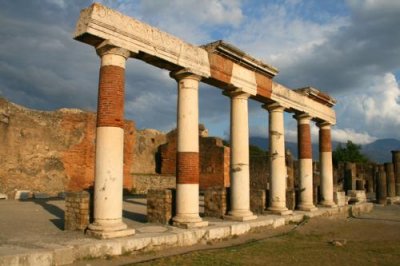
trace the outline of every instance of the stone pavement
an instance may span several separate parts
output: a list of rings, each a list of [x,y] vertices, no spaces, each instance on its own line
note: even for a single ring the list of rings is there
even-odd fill
[[[115,256],[137,252],[165,249],[171,247],[178,247],[189,246],[210,241],[225,239],[244,234],[260,227],[275,228],[291,222],[300,222],[307,216],[311,217],[325,215],[347,215],[349,206],[330,209],[321,207],[317,212],[310,213],[295,211],[293,215],[286,216],[270,215],[259,216],[256,220],[245,222],[235,222],[212,218],[204,218],[210,223],[207,227],[187,230],[169,226],[146,223],[146,199],[129,197],[124,199],[124,209],[123,213],[124,219],[128,226],[137,230],[135,236],[106,240],[100,240],[89,237],[80,232],[63,231],[64,199],[41,199],[24,201],[8,200],[0,200],[0,265],[65,265],[80,260],[111,256]],[[370,202],[353,206],[353,213],[372,211],[373,206]]]

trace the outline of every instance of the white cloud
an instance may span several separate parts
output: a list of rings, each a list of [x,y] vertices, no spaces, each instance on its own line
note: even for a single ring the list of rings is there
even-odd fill
[[[345,128],[347,129],[339,129],[333,128],[332,131],[332,141],[336,141],[338,142],[345,143],[348,141],[352,141],[353,143],[362,144],[367,144],[372,142],[376,140],[378,138],[369,135],[367,132],[357,132],[353,129]]]

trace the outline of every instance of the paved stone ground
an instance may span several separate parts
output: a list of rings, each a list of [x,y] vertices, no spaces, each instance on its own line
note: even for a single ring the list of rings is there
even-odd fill
[[[282,226],[290,221],[299,222],[304,218],[305,213],[296,211],[294,215],[285,218],[280,216],[272,215],[261,216],[256,220],[242,223],[208,218],[209,224],[208,228],[186,230],[168,226],[146,223],[146,199],[130,197],[124,199],[124,220],[130,228],[135,228],[136,236],[117,239],[105,240],[99,240],[88,237],[80,232],[63,231],[64,200],[58,199],[42,199],[22,201],[8,200],[0,200],[0,265],[64,265],[80,259],[90,259],[98,257],[116,256],[129,253],[164,249],[174,247],[192,246],[196,244],[230,238],[235,235],[242,235],[260,228],[270,227],[274,228]],[[327,209],[321,209],[317,212],[312,214],[316,216],[325,215],[347,214],[347,208]],[[359,206],[367,211],[371,209],[372,204]]]

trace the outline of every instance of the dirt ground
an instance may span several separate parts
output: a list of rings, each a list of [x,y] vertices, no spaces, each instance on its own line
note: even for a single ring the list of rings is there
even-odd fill
[[[313,218],[298,225],[288,225],[278,229],[257,232],[226,241],[185,248],[171,249],[139,255],[133,255],[103,260],[81,262],[77,265],[205,265],[400,265],[400,204],[390,206],[375,206],[373,213],[365,214],[360,217],[327,217]]]

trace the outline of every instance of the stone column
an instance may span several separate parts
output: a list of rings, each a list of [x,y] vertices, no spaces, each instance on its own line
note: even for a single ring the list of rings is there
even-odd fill
[[[395,179],[393,163],[386,163],[384,164],[386,175],[387,194],[387,197],[394,197],[396,196],[395,185]]]
[[[128,51],[120,48],[105,46],[107,47],[98,48],[97,52],[101,58],[101,66],[100,71],[97,116],[96,143],[95,176],[94,189],[94,222],[88,226],[88,234],[101,238],[109,238],[133,235],[135,231],[132,229],[127,229],[127,225],[122,221],[123,183],[124,117],[124,97],[125,75],[125,64],[129,55]]]
[[[332,156],[331,133],[331,124],[326,122],[316,124],[319,128],[319,146],[320,168],[321,195],[322,197],[321,205],[327,207],[334,207],[336,206],[333,200],[333,177]]]
[[[395,184],[396,196],[400,196],[400,151],[398,150],[394,150],[396,151],[392,151],[392,159],[394,167],[395,180]]]
[[[386,176],[385,169],[383,165],[379,165],[378,167],[377,176],[377,195],[376,197],[377,203],[386,205],[387,203],[387,191]]]
[[[173,225],[185,228],[207,226],[208,222],[202,220],[199,215],[199,144],[198,121],[198,90],[201,77],[185,70],[181,70],[176,72],[172,72],[170,76],[177,80],[178,84],[178,97],[177,120],[177,143],[176,166],[176,214],[173,218]]]
[[[286,206],[286,201],[287,171],[285,159],[285,150],[284,127],[284,108],[275,102],[274,104],[264,106],[269,112],[269,144],[270,166],[270,187],[269,206],[268,210],[278,214],[285,215],[293,213]]]
[[[347,195],[347,191],[352,190],[356,190],[356,182],[357,170],[356,163],[350,162],[345,162],[345,170],[344,179],[345,177],[344,184],[344,190],[346,193]]]
[[[248,99],[250,95],[246,93],[238,91],[224,93],[231,97],[231,109],[230,142],[231,147],[230,170],[230,210],[225,218],[241,221],[256,219],[256,217],[250,210],[250,189],[249,166],[249,138],[248,115]]]
[[[312,211],[317,210],[313,203],[313,181],[312,154],[311,133],[310,126],[311,116],[304,113],[293,116],[298,122],[298,150],[299,170],[300,192],[299,202],[297,206],[299,210],[308,211]]]

